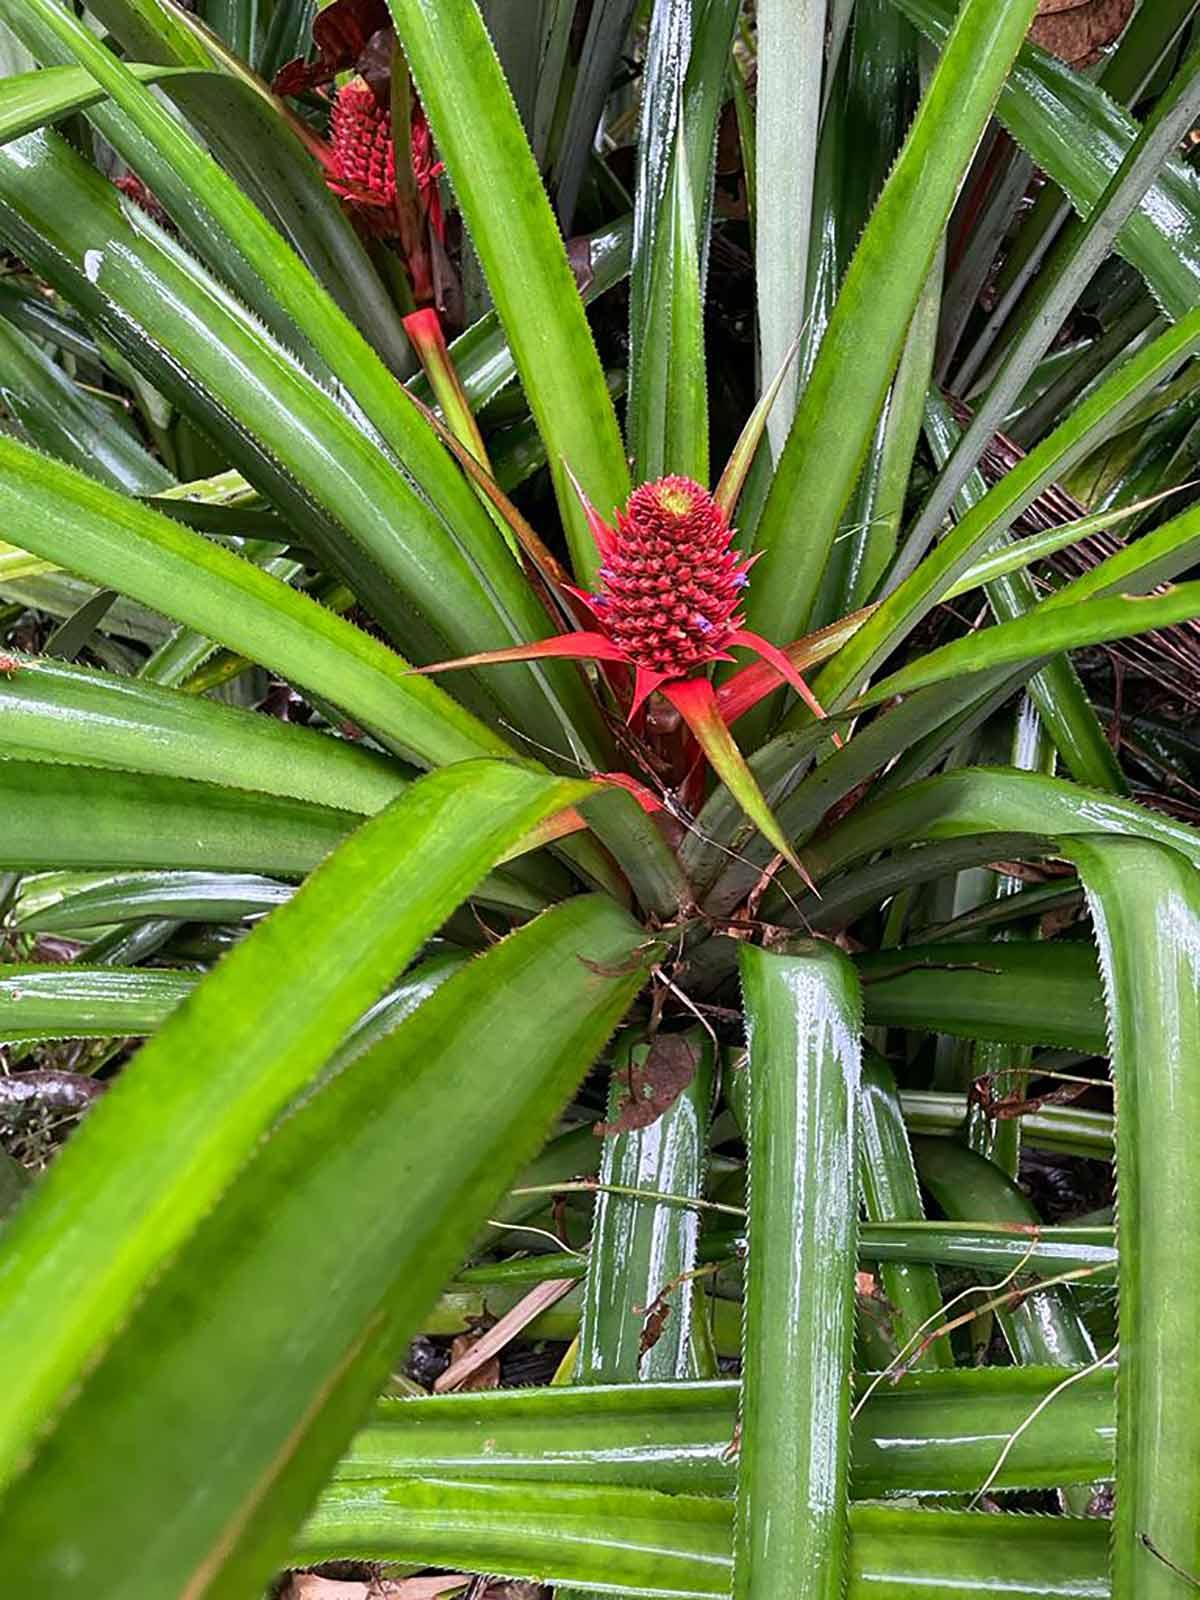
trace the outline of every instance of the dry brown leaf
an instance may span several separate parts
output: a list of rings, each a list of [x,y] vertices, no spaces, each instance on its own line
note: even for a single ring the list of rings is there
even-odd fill
[[[469,1377],[503,1349],[546,1309],[576,1286],[576,1279],[546,1281],[534,1287],[489,1330],[477,1340],[436,1379],[434,1386],[435,1394],[461,1388]]]
[[[500,1364],[498,1356],[493,1356],[474,1369],[457,1387],[466,1390],[478,1391],[498,1388],[500,1381]],[[459,1334],[453,1340],[450,1353],[452,1366],[463,1360],[478,1342],[479,1335]]]
[[[1133,12],[1135,0],[1042,0],[1029,33],[1031,40],[1076,69],[1088,65],[1100,58],[1106,48],[1120,36]]]
[[[647,1127],[659,1118],[675,1101],[692,1080],[698,1063],[698,1055],[694,1046],[680,1034],[657,1036],[642,1062],[632,1062],[629,1075],[629,1093],[619,1105],[616,1118],[610,1123],[597,1123],[593,1131],[598,1135],[605,1136]]]
[[[297,1573],[292,1576],[280,1600],[370,1600],[371,1586],[365,1583],[336,1580],[309,1573]]]

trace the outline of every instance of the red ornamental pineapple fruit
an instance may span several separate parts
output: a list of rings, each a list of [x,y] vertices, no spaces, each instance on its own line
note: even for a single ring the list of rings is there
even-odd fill
[[[573,631],[529,644],[433,664],[424,672],[552,657],[623,664],[633,669],[634,681],[627,714],[632,723],[648,697],[658,689],[677,710],[715,771],[729,786],[745,812],[807,883],[811,881],[774,817],[729,730],[730,721],[783,681],[791,685],[819,718],[825,714],[787,652],[745,627],[739,608],[753,558],[746,559],[733,545],[733,530],[722,500],[688,477],[668,476],[638,487],[611,527],[581,493],[589,527],[601,559],[598,591],[570,590],[594,618],[595,629]],[[712,662],[729,661],[732,646],[747,647],[761,657],[768,670],[748,693],[735,688],[753,669],[732,677],[724,704],[705,671]],[[647,810],[659,809],[659,801],[626,773],[597,775],[631,790]]]
[[[383,215],[376,220],[387,231],[392,231],[390,214],[396,198],[395,157],[390,114],[361,77],[354,77],[338,91],[332,110],[330,131],[332,148],[330,187],[364,207],[365,219],[370,221],[369,207],[379,207]]]
[[[634,666],[667,679],[682,677],[707,662],[728,657],[727,648],[742,625],[738,610],[750,563],[731,547],[733,530],[711,494],[689,478],[672,475],[638,487],[617,519],[616,531],[603,552],[599,593],[587,597],[605,633]]]
[[[385,238],[401,237],[405,232],[397,207],[395,152],[390,111],[361,76],[348,81],[336,94],[331,115],[328,181],[331,189],[349,201],[366,230]],[[433,160],[432,137],[421,106],[414,103],[411,124],[411,161],[419,202],[437,238],[444,238],[444,221],[437,184],[443,166]]]

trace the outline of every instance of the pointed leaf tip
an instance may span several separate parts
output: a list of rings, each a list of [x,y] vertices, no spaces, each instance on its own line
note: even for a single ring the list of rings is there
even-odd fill
[[[694,678],[673,681],[663,686],[662,691],[685,720],[714,770],[737,800],[745,814],[799,875],[807,887],[818,894],[815,884],[783,832],[742,753],[723,719],[715,691],[707,678]]]

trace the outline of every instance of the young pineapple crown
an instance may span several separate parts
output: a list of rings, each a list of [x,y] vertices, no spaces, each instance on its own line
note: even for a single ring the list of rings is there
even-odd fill
[[[600,591],[594,598],[606,632],[636,666],[673,676],[682,675],[723,652],[744,619],[737,614],[749,564],[731,545],[733,531],[720,507],[701,485],[682,476],[669,476],[635,489],[624,512],[618,513],[616,535],[600,573]]]

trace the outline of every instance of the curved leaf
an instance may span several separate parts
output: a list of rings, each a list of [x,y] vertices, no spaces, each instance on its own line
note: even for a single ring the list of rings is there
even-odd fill
[[[427,764],[506,752],[503,742],[430,681],[407,671],[406,663],[376,640],[263,571],[189,529],[8,439],[0,439],[0,517],[22,528],[22,539],[34,552],[143,602],[329,698],[405,754]]]
[[[1035,1228],[1041,1223],[1033,1204],[999,1166],[952,1140],[917,1140],[914,1147],[920,1177],[948,1218],[1007,1222]],[[1055,1283],[1039,1289],[1034,1285],[1034,1291],[997,1313],[1016,1362],[1081,1367],[1094,1361],[1097,1353],[1068,1286]],[[1014,1284],[1017,1290],[1029,1289],[1017,1277]]]
[[[547,1485],[469,1486],[447,1480],[347,1484],[328,1489],[297,1543],[294,1558],[307,1562],[350,1556],[461,1569],[500,1569],[509,1575],[672,1597],[726,1597],[730,1584],[731,1504],[725,1500],[630,1490]],[[851,1543],[845,1600],[935,1600],[1001,1593],[1013,1600],[1109,1600],[1105,1527],[1100,1520],[1017,1517],[1001,1536],[993,1515],[855,1507],[850,1512]]]
[[[48,1420],[113,1336],[149,1276],[199,1223],[282,1107],[311,1080],[352,1023],[504,850],[534,824],[587,792],[583,786],[498,763],[464,763],[419,781],[386,811],[360,828],[291,901],[277,910],[221,963],[122,1075],[6,1229],[0,1252],[0,1352],[14,1378],[0,1397],[0,1480],[11,1478]]]
[[[591,588],[599,561],[582,506],[568,476],[568,466],[605,517],[628,497],[628,471],[611,401],[566,255],[515,107],[474,0],[389,0],[399,38],[431,122],[469,233],[480,258],[528,398],[542,434],[578,581]]]
[[[1084,217],[1089,213],[1133,146],[1140,128],[1135,119],[1086,74],[1072,69],[1029,42],[1022,46],[997,106],[997,116]],[[1194,308],[1200,288],[1200,180],[1181,158],[1169,161],[1135,213],[1118,234],[1117,247],[1146,278],[1163,308],[1173,317],[1181,317]],[[903,12],[935,42],[944,38],[954,16],[951,0],[893,0]]]
[[[909,786],[865,804],[822,839],[806,846],[806,861],[818,881],[861,855],[918,840],[943,840],[985,833],[1020,833],[1053,839],[1092,834],[1116,834],[1168,844],[1200,867],[1200,832],[1157,812],[1065,781],[1013,769],[962,768]]]
[[[196,974],[148,969],[121,970],[109,967],[88,968],[72,963],[48,966],[0,965],[0,1033],[5,1043],[52,1038],[91,1038],[137,1036],[152,1033],[196,987]]]
[[[368,1426],[358,1434],[335,1471],[338,1481],[422,1478],[622,1485],[678,1493],[730,1494],[736,1487],[737,1463],[730,1454],[740,1396],[737,1380],[529,1389],[380,1401]],[[1061,1368],[1023,1367],[910,1372],[892,1382],[875,1385],[853,1424],[852,1479],[856,1499],[899,1492],[971,1492],[985,1479],[1007,1438],[1065,1376]],[[1004,1464],[997,1486],[1026,1488],[1090,1482],[1111,1472],[1115,1424],[1112,1369],[1101,1369],[1062,1393],[1021,1435]],[[871,1379],[863,1374],[854,1383],[861,1396]]]
[[[864,1062],[860,1103],[862,1160],[861,1173],[865,1215],[870,1222],[925,1220],[913,1159],[892,1070],[881,1058],[870,1052]],[[942,1307],[942,1296],[936,1273],[930,1265],[901,1262],[881,1265],[880,1278],[891,1334],[899,1349],[908,1349],[915,1335],[936,1324]],[[927,1368],[952,1365],[941,1348],[934,1344],[920,1353],[915,1365]],[[855,1480],[861,1479],[861,1461],[857,1449],[851,1451]]]
[[[350,741],[230,707],[213,700],[155,686],[146,682],[10,652],[15,669],[0,675],[0,736],[47,760],[79,762],[200,780],[299,799],[364,815],[371,815],[402,793],[406,781],[398,765]]]
[[[856,958],[868,1025],[922,1029],[971,1038],[992,1039],[1015,1044],[1052,1045],[1098,1055],[1107,1054],[1106,1018],[1094,953],[1089,944],[1069,942],[964,942],[925,944],[867,953]]]
[[[258,1592],[370,1401],[391,1361],[499,1194],[537,1145],[645,978],[644,932],[608,899],[578,897],[523,928],[445,981],[404,1023],[285,1118],[144,1298],[6,1498],[0,1553],[13,1578],[54,1592],[65,1558],[97,1597],[156,1592],[193,1596]],[[103,1437],[137,1478],[94,1472],[95,1439]],[[551,981],[559,1001],[550,1017],[541,1002]],[[189,1420],[182,1428],[174,1409],[185,1396]],[[128,1405],[131,1383],[145,1403]]]
[[[1035,0],[966,0],[904,145],[853,256],[780,461],[755,536],[755,547],[763,551],[749,595],[748,619],[755,630],[780,643],[803,632],[845,506],[848,501],[902,349],[908,326],[959,186],[1034,9]]]

